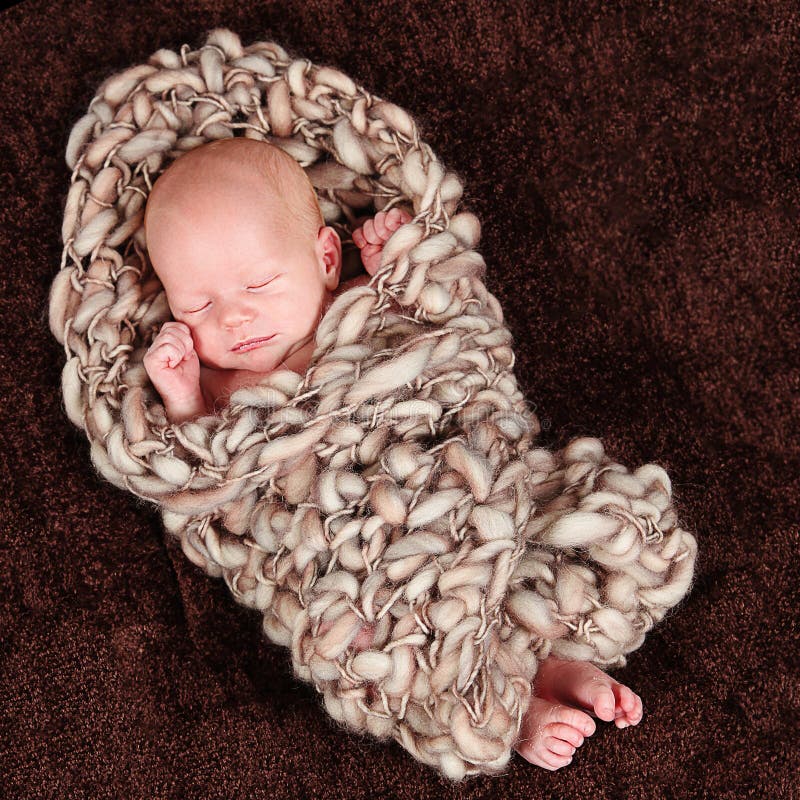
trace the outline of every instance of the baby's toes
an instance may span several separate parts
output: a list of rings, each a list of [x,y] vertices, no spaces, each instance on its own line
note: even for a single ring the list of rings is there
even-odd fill
[[[552,724],[561,725],[570,727],[582,736],[592,736],[596,729],[596,724],[589,715],[577,709],[560,705],[555,707],[547,721]]]
[[[562,739],[554,736],[546,736],[544,740],[544,744],[554,755],[571,757],[574,753],[576,749],[575,747]]]
[[[613,721],[615,718],[616,699],[614,691],[607,685],[598,683],[594,689],[590,692],[590,701],[595,714],[599,718],[605,721]]]
[[[545,747],[537,755],[537,759],[534,763],[550,771],[554,771],[570,764],[572,760],[572,755],[557,754]]]
[[[562,740],[574,749],[582,745],[584,741],[584,735],[576,728],[570,725],[560,723],[549,725],[547,729],[548,734],[553,737]]]
[[[629,688],[621,684],[617,684],[614,688],[614,692],[616,696],[617,709],[615,715],[615,722],[618,727],[623,728],[629,725],[636,725],[641,721],[643,714],[642,703],[640,698]]]
[[[515,748],[527,761],[535,765],[551,771],[554,771],[570,763],[572,759],[572,755],[568,754],[559,754],[554,752],[547,746],[546,741],[547,737],[543,737],[538,741],[522,743]]]

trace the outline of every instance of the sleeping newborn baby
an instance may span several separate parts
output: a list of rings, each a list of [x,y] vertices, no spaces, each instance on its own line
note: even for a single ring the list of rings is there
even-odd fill
[[[324,224],[315,193],[302,168],[291,156],[270,144],[242,138],[217,141],[195,149],[175,161],[156,182],[146,205],[145,234],[150,260],[164,288],[174,321],[165,323],[143,360],[151,381],[161,396],[170,422],[178,423],[213,411],[237,388],[258,383],[259,378],[279,368],[304,373],[312,357],[316,327],[337,293],[370,280],[366,275],[340,285],[342,250],[338,233]],[[383,242],[410,217],[399,209],[379,213],[353,234],[369,276],[378,270]]]
[[[234,138],[197,147],[172,163],[156,182],[146,205],[145,234],[150,260],[164,288],[174,320],[163,325],[143,360],[147,373],[162,398],[169,421],[177,423],[216,411],[237,388],[258,383],[260,378],[280,368],[304,373],[313,354],[316,327],[338,292],[366,282],[379,270],[382,247],[395,230],[411,219],[400,208],[378,214],[352,233],[367,274],[341,284],[342,248],[338,233],[324,222],[313,186],[296,160],[277,147],[250,139]],[[529,762],[553,771],[570,763],[573,753],[596,728],[591,715],[622,728],[637,724],[643,716],[639,696],[588,662],[563,661],[550,656],[539,664],[532,697],[515,748]],[[351,646],[358,651],[370,648],[375,630],[366,624]],[[317,633],[323,635],[331,623],[325,623]]]

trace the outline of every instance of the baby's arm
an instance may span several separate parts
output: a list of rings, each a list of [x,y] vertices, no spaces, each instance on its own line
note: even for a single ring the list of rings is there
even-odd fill
[[[352,232],[353,241],[360,250],[363,264],[369,275],[374,275],[381,266],[381,255],[384,244],[397,229],[411,220],[411,216],[402,209],[396,207],[387,212],[381,211],[376,214],[374,218],[370,218],[361,226]]]
[[[168,419],[174,424],[208,413],[200,386],[200,364],[188,326],[183,323],[171,321],[164,324],[144,357],[144,365],[148,375],[162,398]]]

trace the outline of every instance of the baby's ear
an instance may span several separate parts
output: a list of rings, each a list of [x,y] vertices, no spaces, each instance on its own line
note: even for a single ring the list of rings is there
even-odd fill
[[[342,247],[340,238],[336,230],[329,226],[320,228],[317,238],[317,251],[321,267],[324,271],[324,281],[329,291],[333,291],[339,284],[342,262]]]

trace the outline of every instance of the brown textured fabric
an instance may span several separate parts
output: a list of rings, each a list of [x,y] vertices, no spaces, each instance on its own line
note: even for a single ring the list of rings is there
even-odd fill
[[[620,11],[608,4],[579,4],[559,12],[517,0],[488,9],[477,3],[441,3],[426,11],[412,2],[215,4],[27,2],[0,14],[0,134],[2,285],[0,376],[6,412],[0,431],[3,487],[0,558],[4,589],[0,603],[0,794],[11,797],[418,797],[436,794],[598,797],[791,797],[797,793],[798,637],[797,613],[800,374],[798,351],[798,50],[800,14],[776,5]],[[256,614],[236,605],[222,582],[207,578],[162,534],[155,511],[100,480],[90,467],[87,444],[62,413],[59,384],[63,355],[46,327],[46,298],[61,252],[59,229],[69,175],[63,157],[67,136],[103,77],[142,60],[160,46],[196,45],[218,24],[239,32],[244,42],[273,38],[298,55],[338,67],[370,90],[409,109],[439,156],[466,181],[466,206],[482,219],[488,288],[499,298],[514,336],[519,382],[547,429],[541,443],[557,449],[579,433],[602,438],[610,455],[630,465],[656,460],[669,471],[683,524],[699,536],[698,582],[683,607],[653,631],[618,676],[643,696],[645,719],[625,732],[603,724],[564,771],[548,774],[516,756],[506,774],[452,789],[396,745],[360,739],[335,727],[312,688],[293,679],[287,652],[264,641]]]

